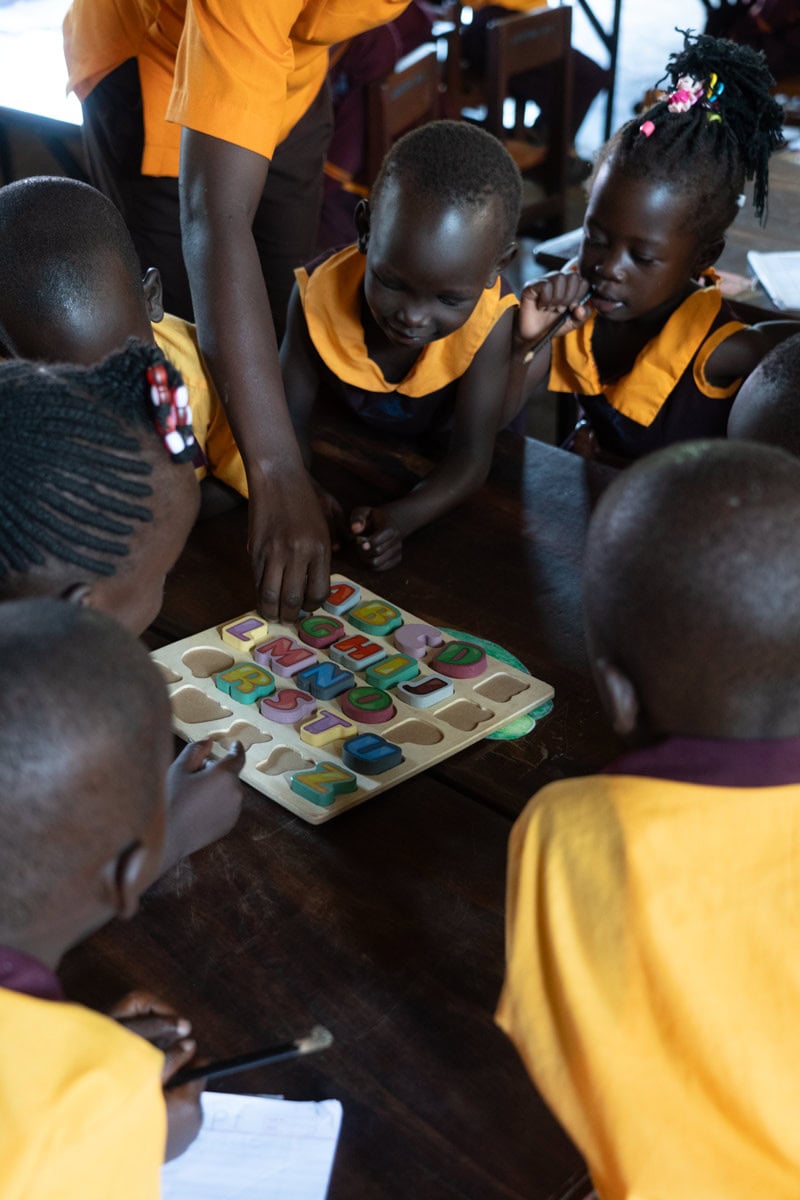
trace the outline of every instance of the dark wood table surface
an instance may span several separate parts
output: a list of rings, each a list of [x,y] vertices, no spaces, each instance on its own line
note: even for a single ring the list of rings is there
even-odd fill
[[[491,479],[471,501],[406,543],[402,565],[378,576],[339,558],[333,567],[433,623],[468,631],[502,644],[557,690],[554,711],[519,741],[485,741],[320,827],[312,827],[248,788],[241,822],[226,838],[178,866],[146,896],[133,922],[111,924],[66,958],[62,974],[69,996],[101,1006],[133,986],[148,986],[191,1018],[202,1053],[218,1058],[296,1036],[320,1022],[333,1030],[336,1043],[322,1055],[223,1080],[221,1090],[278,1093],[294,1099],[340,1098],[345,1114],[330,1194],[332,1200],[467,1198],[471,1200],[577,1200],[589,1190],[582,1161],[536,1094],[514,1050],[492,1021],[502,979],[505,853],[511,822],[531,794],[553,778],[595,770],[618,752],[589,679],[581,629],[580,566],[588,512],[613,471],[507,432],[501,436]],[[167,584],[163,611],[148,636],[153,646],[183,637],[248,610],[255,600],[245,547],[246,515],[243,507],[198,524]],[[429,463],[414,451],[390,449],[355,427],[321,434],[316,445],[327,483],[345,500],[371,503],[407,488]]]

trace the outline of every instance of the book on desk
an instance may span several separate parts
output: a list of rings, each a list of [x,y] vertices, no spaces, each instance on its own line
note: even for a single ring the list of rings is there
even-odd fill
[[[781,310],[800,311],[800,251],[787,251],[765,252],[749,251],[747,257],[749,265],[776,307]]]

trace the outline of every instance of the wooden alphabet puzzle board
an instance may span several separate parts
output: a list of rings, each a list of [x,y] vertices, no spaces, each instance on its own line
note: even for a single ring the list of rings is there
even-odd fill
[[[175,731],[189,742],[211,737],[220,756],[236,738],[247,750],[242,780],[312,824],[319,824],[439,762],[553,697],[550,685],[488,655],[474,643],[453,638],[353,582],[335,575],[324,607],[290,625],[267,621],[254,611],[153,652],[169,688]]]

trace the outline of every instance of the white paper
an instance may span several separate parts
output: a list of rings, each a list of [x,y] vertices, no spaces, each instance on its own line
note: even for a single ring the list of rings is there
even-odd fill
[[[340,1101],[296,1102],[271,1098],[204,1092],[202,1098],[204,1121],[200,1134],[185,1153],[162,1168],[162,1200],[325,1200],[332,1169],[342,1114]]]
[[[765,252],[749,251],[747,256],[749,264],[773,302],[779,309],[800,310],[800,252]]]

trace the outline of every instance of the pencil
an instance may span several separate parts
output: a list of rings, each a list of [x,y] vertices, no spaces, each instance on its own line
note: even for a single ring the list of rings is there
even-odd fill
[[[333,1043],[333,1036],[327,1028],[318,1025],[314,1027],[308,1035],[290,1042],[225,1059],[214,1061],[202,1066],[189,1066],[179,1071],[165,1084],[165,1088],[173,1088],[201,1078],[206,1079],[218,1078],[245,1070],[316,1052],[327,1048]]]
[[[591,286],[584,295],[573,305],[562,313],[545,333],[528,351],[525,357],[525,361],[530,361],[537,352],[550,342],[550,341],[570,318],[573,309],[587,304],[595,289]]]

